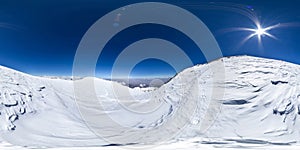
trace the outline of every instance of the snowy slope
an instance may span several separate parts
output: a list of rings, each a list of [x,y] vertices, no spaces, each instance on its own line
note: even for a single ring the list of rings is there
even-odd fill
[[[132,89],[114,82],[93,78],[86,78],[74,81],[36,77],[0,66],[0,135],[3,140],[16,145],[36,148],[53,147],[108,146],[112,144],[128,145],[137,144],[147,144],[179,141],[193,139],[190,144],[234,145],[239,144],[280,145],[299,144],[300,122],[298,118],[300,113],[300,92],[299,88],[300,80],[300,66],[285,62],[274,60],[245,56],[221,59],[207,64],[195,66],[184,70],[167,83],[157,89],[144,89],[136,88]],[[81,115],[78,109],[88,112],[98,117],[97,131],[91,129]],[[80,101],[75,101],[74,85],[83,85],[94,82],[94,90],[87,87],[81,87],[79,96]],[[95,103],[89,103],[91,99],[96,99],[92,96],[95,89],[96,98],[104,107],[100,110]],[[122,126],[112,125],[105,121],[107,116]],[[96,132],[103,131],[100,138]],[[82,106],[78,108],[76,104]]]
[[[300,112],[300,92],[299,88],[300,82],[300,66],[280,61],[249,57],[233,57],[235,58],[224,59],[224,62],[226,70],[226,79],[223,85],[225,89],[225,94],[222,100],[223,105],[221,114],[215,123],[206,134],[211,137],[221,137],[226,138],[233,137],[236,139],[242,138],[245,142],[250,141],[253,139],[274,143],[290,143],[299,142],[299,131],[300,120],[298,119]]]

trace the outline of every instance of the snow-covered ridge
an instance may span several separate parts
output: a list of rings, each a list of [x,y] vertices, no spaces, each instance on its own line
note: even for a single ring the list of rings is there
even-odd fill
[[[179,134],[171,139],[201,138],[200,143],[204,144],[209,143],[221,144],[242,143],[281,144],[291,144],[298,143],[300,138],[299,120],[300,110],[300,66],[282,61],[246,56],[219,59],[208,64],[198,65],[184,70],[163,86],[155,90],[145,90],[138,88],[132,89],[113,82],[94,78],[86,78],[74,81],[36,77],[0,66],[0,137],[15,145],[38,147],[81,146],[94,146],[114,144],[101,139],[89,130],[79,112],[74,98],[74,83],[84,83],[92,79],[95,84],[97,98],[101,100],[112,115],[117,120],[123,120],[119,123],[138,129],[151,129],[159,131],[159,127],[178,115],[183,118],[180,122],[188,124]],[[120,91],[129,91],[134,98],[140,101],[153,100],[153,105],[160,102],[161,106],[156,112],[147,116],[139,115],[131,117],[115,103],[114,91],[110,90],[112,84]],[[181,108],[187,101],[196,103],[196,113],[190,118],[185,118],[188,114],[177,114],[183,112]],[[214,94],[214,90],[223,91],[221,96],[214,99],[219,110],[210,110],[209,104]],[[210,122],[208,130],[202,130],[203,122],[213,113],[218,114],[213,116],[214,121]],[[128,101],[128,97],[124,97],[125,103],[140,111],[146,109],[139,104]],[[213,67],[225,68],[224,78],[220,79],[215,77],[219,69],[210,69]],[[90,91],[83,90],[83,96],[88,98]],[[131,137],[137,143],[142,142],[140,137]],[[102,128],[104,132],[110,129],[104,124]],[[93,104],[86,104],[86,108],[93,108]],[[126,144],[127,140],[118,144]],[[160,138],[154,136],[153,140]]]

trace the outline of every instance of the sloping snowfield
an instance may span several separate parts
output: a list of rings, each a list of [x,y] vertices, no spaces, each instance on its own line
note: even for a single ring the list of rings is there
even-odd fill
[[[186,69],[159,88],[129,88],[115,82],[89,77],[77,81],[36,77],[0,66],[0,136],[0,149],[26,149],[30,148],[41,149],[45,148],[54,149],[120,149],[125,148],[180,149],[250,148],[257,149],[299,149],[300,135],[300,84],[300,66],[281,61],[245,56],[218,59],[208,64],[199,65]],[[93,87],[89,87],[90,83],[93,83]]]

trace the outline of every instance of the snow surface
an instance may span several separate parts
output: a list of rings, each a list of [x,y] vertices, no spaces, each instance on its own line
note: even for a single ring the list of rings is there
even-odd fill
[[[90,77],[72,81],[73,80],[52,79],[33,76],[0,66],[0,149],[52,148],[59,149],[115,149],[145,146],[155,149],[195,149],[204,148],[208,149],[219,148],[252,148],[256,149],[265,148],[271,149],[298,148],[300,133],[300,122],[298,118],[300,114],[300,66],[282,61],[246,56],[223,58],[207,64],[199,65],[186,69],[159,88],[129,88],[118,83]],[[86,112],[97,118],[95,122],[90,122],[84,116],[82,112]],[[115,124],[106,121],[108,116],[112,120]],[[94,87],[84,86],[93,83]],[[99,103],[103,106],[100,110]]]

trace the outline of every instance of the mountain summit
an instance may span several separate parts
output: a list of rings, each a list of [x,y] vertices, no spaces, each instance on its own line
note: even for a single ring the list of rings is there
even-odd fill
[[[246,56],[223,58],[207,64],[199,65],[186,69],[158,88],[130,88],[114,82],[90,77],[74,81],[58,79],[51,79],[32,76],[0,66],[0,135],[2,139],[15,145],[37,147],[100,146],[114,144],[126,145],[135,144],[155,143],[159,141],[170,141],[182,139],[201,138],[200,143],[208,143],[203,139],[210,139],[210,143],[221,143],[226,144],[234,142],[241,143],[272,144],[291,144],[299,142],[300,110],[300,66],[282,61]],[[87,114],[94,117],[95,123],[90,121]]]

